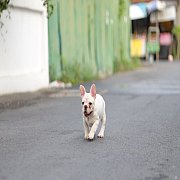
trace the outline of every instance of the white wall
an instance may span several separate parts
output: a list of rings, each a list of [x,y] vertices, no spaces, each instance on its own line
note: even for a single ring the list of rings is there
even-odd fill
[[[4,24],[3,28],[0,31],[1,32],[0,37],[0,95],[10,93],[18,92],[33,91],[48,86],[49,81],[48,62],[48,32],[46,10],[43,6],[42,0],[11,0],[11,5],[8,11],[3,12],[1,20]]]

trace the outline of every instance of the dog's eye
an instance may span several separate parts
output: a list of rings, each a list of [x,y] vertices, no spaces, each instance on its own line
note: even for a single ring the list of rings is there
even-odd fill
[[[90,103],[89,101],[89,105],[92,105],[91,101]]]
[[[82,102],[82,105],[84,105],[84,102]]]

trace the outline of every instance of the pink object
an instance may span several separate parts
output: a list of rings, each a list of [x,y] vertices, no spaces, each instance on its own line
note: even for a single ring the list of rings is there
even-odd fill
[[[171,44],[172,40],[171,34],[169,33],[161,33],[160,36],[160,40],[159,38],[160,42],[160,45],[167,45],[167,46]]]

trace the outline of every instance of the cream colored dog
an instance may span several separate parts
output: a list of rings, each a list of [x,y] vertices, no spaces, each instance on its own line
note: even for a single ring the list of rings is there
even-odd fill
[[[95,84],[93,84],[90,89],[90,93],[86,93],[86,90],[84,86],[82,85],[80,85],[80,92],[82,99],[82,108],[83,116],[84,134],[85,132],[84,138],[89,140],[93,140],[94,138],[94,136],[100,122],[102,123],[100,131],[98,135],[99,138],[103,138],[104,136],[105,126],[106,122],[105,103],[105,102],[102,96],[98,94],[96,94],[96,88]]]

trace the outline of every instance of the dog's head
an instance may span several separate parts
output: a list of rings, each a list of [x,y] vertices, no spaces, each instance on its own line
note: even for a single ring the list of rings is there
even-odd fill
[[[80,85],[80,92],[82,100],[82,111],[85,117],[91,116],[93,114],[94,110],[95,103],[96,93],[96,88],[95,84],[93,84],[90,89],[90,93],[86,93],[86,90],[84,86],[82,85]]]

